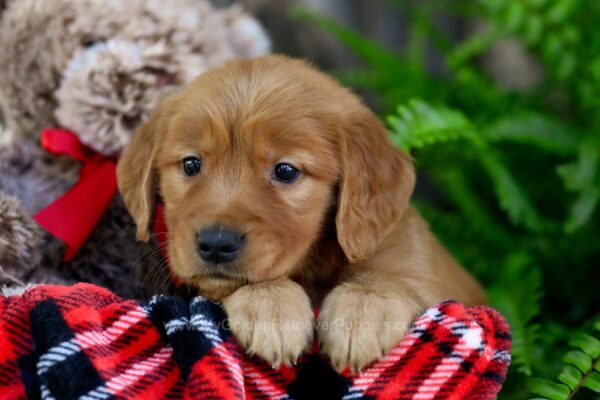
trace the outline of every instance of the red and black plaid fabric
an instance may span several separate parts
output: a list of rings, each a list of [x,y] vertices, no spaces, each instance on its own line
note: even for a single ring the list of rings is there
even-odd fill
[[[404,340],[380,361],[355,376],[335,374],[327,361],[316,353],[307,354],[296,367],[274,370],[259,359],[245,356],[226,328],[226,317],[220,305],[199,297],[188,303],[175,297],[156,297],[146,303],[121,299],[104,289],[88,284],[79,284],[72,286],[36,286],[20,296],[0,297],[0,399],[7,399],[216,399],[493,399],[501,388],[510,360],[510,334],[507,324],[498,313],[487,307],[465,307],[457,302],[445,302],[428,310],[416,320]]]

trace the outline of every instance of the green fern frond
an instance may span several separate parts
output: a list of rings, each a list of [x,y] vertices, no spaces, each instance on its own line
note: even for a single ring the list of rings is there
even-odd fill
[[[544,115],[535,113],[526,113],[522,114],[501,118],[480,132],[483,137],[491,142],[511,142],[528,144],[552,154],[563,156],[571,156],[577,153],[579,146],[581,135],[573,129],[569,128],[554,118],[550,118]]]
[[[469,145],[492,181],[495,192],[497,196],[500,208],[506,212],[513,224],[525,227],[533,231],[542,231],[548,224],[539,214],[525,192],[520,186],[509,170],[502,162],[500,157],[487,143],[483,138],[474,133],[477,129],[474,125],[462,112],[441,106],[435,107],[420,100],[411,100],[406,104],[398,107],[397,115],[388,117],[388,123],[392,130],[391,137],[392,142],[404,150],[408,151],[414,148],[421,148],[440,143],[464,139],[466,144]]]
[[[572,399],[582,388],[586,388],[596,393],[600,393],[600,339],[596,336],[600,336],[600,322],[596,322],[592,329],[596,331],[596,334],[577,333],[570,340],[569,345],[574,348],[565,354],[563,358],[563,365],[555,381],[539,378],[532,378],[529,383],[529,388],[532,393],[543,396],[548,399],[555,400],[563,400]]]
[[[566,189],[573,192],[577,193],[577,198],[573,203],[565,225],[565,231],[568,233],[573,233],[584,225],[589,222],[600,200],[600,176],[598,169],[600,162],[600,147],[596,145],[592,140],[587,140],[581,144],[578,158],[574,163],[566,164],[558,167],[557,172],[562,178]]]
[[[536,50],[551,72],[558,78],[562,80],[572,76],[577,71],[577,53],[574,45],[581,39],[581,32],[575,20],[581,10],[585,9],[584,2],[570,0],[526,1],[501,0],[486,1],[479,2],[488,18],[488,22],[491,26],[490,30],[501,32],[506,36],[518,37],[530,48]],[[567,26],[567,29],[556,29],[557,26]]]
[[[400,105],[397,110],[397,115],[388,117],[387,121],[392,130],[391,138],[395,144],[406,151],[416,148],[420,148],[439,143],[466,138],[473,138],[473,125],[461,112],[443,107],[434,107],[420,100],[415,99],[410,101],[405,105]]]
[[[398,74],[400,70],[405,72],[407,64],[400,61],[400,56],[386,49],[375,41],[367,39],[362,36],[358,33],[338,23],[332,19],[313,12],[304,7],[296,6],[291,11],[293,17],[307,21],[323,29],[332,35],[353,51],[370,66],[382,70],[391,70]]]
[[[355,31],[344,26],[332,19],[315,13],[303,7],[298,6],[291,9],[292,16],[298,19],[309,22],[327,32],[354,52],[367,66],[365,72],[372,74],[372,78],[365,78],[365,74],[354,70],[351,74],[337,73],[343,82],[351,84],[358,81],[359,87],[373,91],[381,95],[381,100],[385,100],[386,111],[391,111],[399,102],[412,97],[440,98],[449,85],[442,80],[429,76],[421,65],[412,58],[397,53],[386,48],[375,41],[364,37]]]
[[[441,186],[446,196],[456,205],[462,216],[471,227],[480,233],[480,238],[484,238],[500,247],[510,248],[514,246],[514,237],[498,223],[496,219],[492,214],[478,195],[477,188],[469,181],[465,172],[465,168],[459,165],[431,166],[436,183]]]
[[[455,48],[447,57],[447,63],[451,69],[457,69],[474,58],[475,57],[480,55],[486,51],[503,36],[502,30],[494,26],[488,28],[485,32],[473,36],[468,39]]]
[[[533,265],[529,256],[524,253],[515,253],[505,261],[499,277],[494,284],[488,291],[491,304],[500,311],[506,317],[512,332],[512,349],[513,363],[517,366],[517,370],[529,377],[532,373],[532,366],[534,362],[534,354],[536,350],[536,344],[540,331],[540,325],[531,321],[538,316],[541,310],[542,284],[542,276],[541,271],[537,266]]]
[[[591,220],[592,216],[598,205],[600,199],[600,195],[597,190],[590,188],[592,189],[582,191],[578,197],[573,203],[570,210],[569,216],[565,224],[564,229],[566,233],[572,233],[581,228]]]
[[[550,223],[542,218],[528,196],[506,166],[501,160],[499,154],[486,146],[488,145],[481,145],[481,150],[478,155],[483,167],[492,181],[495,192],[499,202],[500,208],[504,210],[507,214],[512,223],[518,226],[523,226],[533,231],[541,231],[550,226]]]

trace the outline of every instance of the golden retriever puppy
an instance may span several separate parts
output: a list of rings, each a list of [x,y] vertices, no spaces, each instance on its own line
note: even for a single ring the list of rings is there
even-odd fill
[[[234,334],[241,345],[274,365],[294,363],[312,340],[314,326],[312,306],[321,308],[316,325],[322,350],[339,370],[348,367],[358,370],[384,354],[401,339],[413,317],[436,302],[451,298],[470,304],[483,302],[484,296],[476,281],[458,266],[431,234],[424,220],[408,205],[416,178],[408,155],[393,147],[381,122],[356,96],[329,77],[301,61],[273,55],[249,61],[233,61],[201,75],[186,89],[165,99],[127,147],[117,167],[120,192],[137,225],[138,239],[148,241],[150,224],[158,196],[163,199],[169,235],[168,252],[172,269],[182,281],[196,287],[202,295],[223,302]]]

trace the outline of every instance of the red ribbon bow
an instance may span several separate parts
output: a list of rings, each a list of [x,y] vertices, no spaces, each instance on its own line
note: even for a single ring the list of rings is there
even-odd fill
[[[78,181],[69,191],[39,212],[34,218],[43,228],[66,244],[66,250],[63,257],[64,261],[70,261],[85,242],[101,218],[117,191],[116,168],[116,160],[96,152],[81,142],[75,134],[67,130],[61,129],[43,129],[41,136],[41,144],[43,148],[52,154],[71,157],[82,163]]]
[[[43,209],[34,218],[38,224],[54,236],[66,244],[66,250],[63,257],[64,261],[71,261],[87,239],[108,207],[117,190],[116,167],[116,159],[102,155],[82,143],[73,132],[63,129],[43,129],[41,136],[41,144],[44,149],[53,154],[61,156],[67,156],[82,162],[82,166],[77,183],[65,194]],[[168,264],[167,238],[168,234],[164,216],[164,206],[159,202],[156,208],[155,220],[152,227],[163,257]],[[179,280],[169,268],[174,283],[179,285]]]

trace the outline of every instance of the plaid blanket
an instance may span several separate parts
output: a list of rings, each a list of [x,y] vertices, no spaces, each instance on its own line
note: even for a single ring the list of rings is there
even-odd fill
[[[0,298],[0,399],[216,399],[493,399],[500,389],[510,361],[510,334],[507,324],[498,313],[487,307],[466,308],[458,302],[445,302],[427,310],[414,324],[404,339],[381,360],[355,376],[335,373],[327,361],[319,355],[317,349],[303,357],[296,367],[274,370],[259,359],[246,356],[232,337],[226,325],[226,317],[220,305],[199,297],[188,303],[179,298],[162,296],[145,303],[122,299],[104,289],[88,284],[79,284],[72,286],[37,286],[18,296]]]

